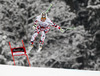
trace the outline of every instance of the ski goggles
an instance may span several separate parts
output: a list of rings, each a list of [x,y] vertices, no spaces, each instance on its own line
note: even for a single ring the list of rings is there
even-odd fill
[[[45,19],[46,21],[46,17],[41,17],[41,19]]]

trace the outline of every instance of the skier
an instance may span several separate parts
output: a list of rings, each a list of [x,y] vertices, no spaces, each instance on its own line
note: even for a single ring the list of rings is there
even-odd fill
[[[34,23],[35,25],[33,27],[35,30],[35,32],[32,36],[31,41],[31,46],[33,47],[34,42],[36,37],[37,37],[40,32],[41,32],[41,39],[39,45],[39,49],[38,51],[39,53],[42,48],[45,38],[45,34],[49,31],[50,27],[50,25],[58,29],[62,32],[64,32],[64,30],[60,28],[61,27],[57,25],[52,22],[47,16],[45,12],[44,11],[41,15],[37,16],[35,22]],[[35,29],[35,28],[36,28],[37,29]]]

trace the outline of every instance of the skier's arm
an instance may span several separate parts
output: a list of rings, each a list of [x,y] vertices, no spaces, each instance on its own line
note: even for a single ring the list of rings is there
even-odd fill
[[[54,23],[52,26],[58,29],[63,33],[64,31],[62,28]]]
[[[35,20],[34,25],[37,25],[38,21],[39,20]]]
[[[40,17],[41,16],[37,16],[35,21],[34,22],[34,23],[35,28],[38,24]]]
[[[54,23],[52,24],[54,25],[50,25],[58,29],[61,29],[60,26],[59,26]]]
[[[51,21],[49,21],[50,25],[58,29],[63,33],[65,31],[62,29],[60,29],[62,28]]]
[[[35,29],[37,25],[38,21],[36,19],[33,26],[33,29]]]
[[[49,25],[50,25],[58,29],[61,29],[60,26],[59,26],[54,23],[49,19],[48,18]]]
[[[38,23],[38,17],[36,17],[36,20],[34,22],[33,29],[35,29]]]

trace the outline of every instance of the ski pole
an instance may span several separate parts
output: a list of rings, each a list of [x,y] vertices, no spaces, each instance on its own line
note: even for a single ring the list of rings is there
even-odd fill
[[[52,6],[52,4],[50,4],[50,5],[46,12],[44,13],[48,13],[48,12]]]
[[[76,28],[74,27],[70,27],[65,30],[72,30]]]

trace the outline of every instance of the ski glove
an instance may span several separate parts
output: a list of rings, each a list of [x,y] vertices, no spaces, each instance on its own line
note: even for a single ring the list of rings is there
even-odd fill
[[[35,29],[37,25],[35,25],[34,24],[33,29]]]
[[[64,29],[60,29],[60,30],[63,34],[65,30]]]

